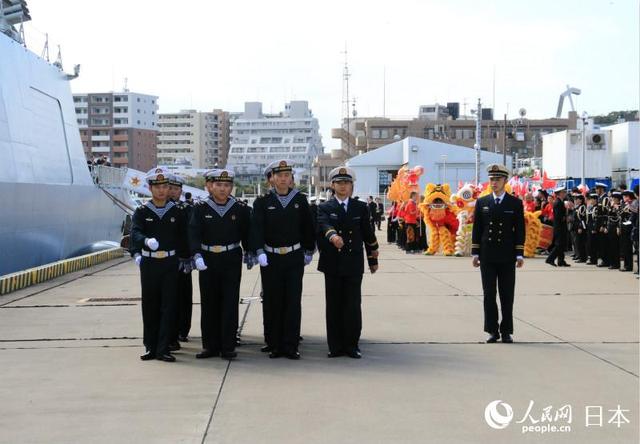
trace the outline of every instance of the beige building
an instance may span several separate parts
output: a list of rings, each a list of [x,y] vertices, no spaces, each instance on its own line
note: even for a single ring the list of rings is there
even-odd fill
[[[405,120],[376,117],[359,117],[350,119],[344,122],[342,128],[332,129],[332,137],[341,140],[341,147],[350,157],[373,150],[379,147],[410,136],[439,141],[472,148],[475,144],[476,121],[459,119],[431,120],[424,118],[417,118]],[[507,120],[506,129],[503,120],[481,120],[481,146],[484,151],[503,153],[503,140],[506,141],[506,152],[518,158],[540,157],[542,153],[542,135],[576,128],[577,116],[576,112],[570,112],[567,119],[517,119]]]
[[[229,149],[229,118],[227,112],[217,109],[210,112],[201,112],[194,110],[183,110],[177,113],[159,113],[158,127],[159,131],[158,138],[158,164],[166,166],[177,166],[197,168],[212,168],[216,166],[225,167]]]

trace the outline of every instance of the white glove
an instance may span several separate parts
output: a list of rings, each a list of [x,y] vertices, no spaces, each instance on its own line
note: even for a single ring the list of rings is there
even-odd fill
[[[154,238],[149,238],[145,239],[145,245],[150,249],[153,251],[155,251],[158,249],[159,245],[158,241]]]
[[[134,257],[134,260],[137,266],[140,266],[141,260],[142,260],[142,256],[138,254],[137,253]]]
[[[304,257],[304,262],[305,266],[310,264],[311,263],[313,259],[313,255],[312,254],[310,255],[305,254]]]
[[[202,271],[206,270],[208,267],[206,266],[204,261],[202,257],[199,257],[195,259],[195,265],[197,269],[197,270]]]
[[[261,267],[265,267],[268,266],[267,254],[263,253],[259,255],[258,256],[258,262]]]

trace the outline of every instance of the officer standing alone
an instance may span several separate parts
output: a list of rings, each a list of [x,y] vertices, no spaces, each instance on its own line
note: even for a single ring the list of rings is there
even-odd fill
[[[524,262],[523,258],[525,234],[523,205],[521,200],[505,192],[505,187],[509,174],[504,165],[492,164],[487,168],[492,193],[477,200],[474,212],[474,222],[472,234],[472,245],[473,267],[480,267],[484,298],[484,331],[490,334],[487,343],[495,343],[502,336],[502,343],[513,343],[513,309],[516,267],[521,268]],[[498,323],[498,310],[496,300],[496,290],[498,290],[501,304],[502,322]]]
[[[361,358],[359,343],[362,326],[361,301],[361,286],[364,270],[363,252],[366,252],[368,265],[372,274],[378,270],[378,245],[374,228],[369,222],[370,213],[367,204],[351,199],[355,174],[351,168],[339,167],[331,171],[329,175],[335,193],[334,197],[319,206],[318,215],[318,229],[320,258],[318,268],[325,275],[326,317],[327,338],[330,358],[345,355],[355,359]]]
[[[132,217],[131,241],[132,245],[131,252],[140,268],[141,280],[142,312],[144,331],[143,342],[147,351],[140,358],[144,360],[158,359],[167,362],[173,362],[176,358],[169,352],[169,346],[175,327],[175,322],[178,286],[178,274],[179,258],[186,260],[189,256],[187,246],[185,213],[177,207],[175,203],[168,199],[168,179],[171,174],[161,168],[154,168],[147,173],[146,179],[153,198],[136,209]]]

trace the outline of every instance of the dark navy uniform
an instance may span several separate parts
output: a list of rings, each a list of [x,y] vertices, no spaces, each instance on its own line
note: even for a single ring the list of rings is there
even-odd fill
[[[568,266],[565,260],[565,256],[564,254],[567,243],[567,236],[568,232],[567,221],[567,212],[564,199],[556,198],[553,205],[553,247],[546,261],[546,262],[554,266],[557,257],[557,266]]]
[[[203,349],[212,357],[218,354],[224,355],[234,352],[239,319],[238,310],[243,250],[247,251],[248,247],[250,220],[250,209],[243,203],[230,197],[224,205],[218,204],[210,197],[194,206],[189,224],[189,241],[191,253],[202,257],[207,268],[199,272],[199,280],[201,300],[201,325]]]
[[[177,280],[178,280],[177,310],[176,323],[172,339],[172,344],[177,344],[177,340],[186,341],[191,328],[193,297],[193,291],[191,258],[186,261],[181,261],[179,267]],[[184,215],[185,219],[188,223],[193,205],[191,203],[178,201],[176,204],[180,210],[184,211]],[[188,235],[185,232],[185,237]]]
[[[186,225],[185,212],[170,200],[164,207],[158,208],[150,201],[135,210],[132,219],[131,239],[132,245],[131,250],[132,256],[141,255],[140,267],[142,292],[142,312],[144,328],[144,344],[150,355],[160,357],[169,355],[169,346],[175,326],[176,307],[177,301],[178,259],[189,257],[186,239]],[[149,239],[156,239],[159,245],[154,251],[149,247]]]
[[[578,262],[583,263],[587,261],[587,207],[583,202],[583,198],[581,197],[575,199],[576,205],[574,212],[574,222],[572,226],[574,234],[576,251],[574,252]]]
[[[312,255],[315,249],[315,239],[313,225],[306,196],[294,189],[289,189],[287,195],[280,195],[274,190],[255,200],[252,215],[250,249],[258,255],[266,254],[268,265],[261,267],[263,291],[263,307],[265,318],[265,340],[272,353],[272,357],[283,355],[292,356],[296,355],[300,336],[302,281],[305,263],[305,255]],[[286,164],[281,171],[291,171],[291,166]]]
[[[346,212],[335,197],[319,206],[318,225],[320,239],[318,246],[320,254],[318,270],[324,273],[325,281],[327,339],[330,352],[334,356],[342,353],[351,354],[360,350],[358,346],[362,327],[361,302],[361,286],[364,269],[364,256],[366,251],[367,260],[369,267],[379,264],[373,252],[378,249],[374,228],[370,223],[370,211],[364,202],[348,199]],[[343,239],[345,245],[339,250],[328,240],[337,235]]]
[[[515,279],[515,269],[516,259],[523,256],[525,235],[523,203],[519,199],[505,192],[501,198],[500,204],[496,205],[492,194],[479,198],[475,205],[472,238],[472,255],[479,257],[484,297],[484,331],[493,335],[511,335],[513,331],[513,310]],[[489,175],[499,173],[508,178],[508,172],[504,166],[496,165],[489,165]],[[498,323],[498,310],[496,300],[496,292],[498,288],[501,305],[502,322]]]
[[[193,289],[191,271],[192,260],[190,258],[186,260],[180,260],[177,281],[177,302],[176,309],[175,324],[170,345],[170,351],[180,350],[179,340],[188,341],[187,337],[191,328],[192,306],[192,297]],[[179,209],[185,211],[185,219],[188,224],[190,212],[191,203],[181,202],[179,196],[176,199],[172,198],[173,202],[177,205]],[[170,187],[176,187],[180,189],[180,195],[182,194],[183,178],[172,173],[169,178],[169,183]],[[183,236],[187,237],[186,231]]]

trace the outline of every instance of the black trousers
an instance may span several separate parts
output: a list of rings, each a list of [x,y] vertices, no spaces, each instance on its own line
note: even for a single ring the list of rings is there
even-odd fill
[[[565,253],[566,243],[567,239],[565,233],[559,233],[554,235],[553,247],[547,259],[548,262],[554,262],[557,258],[558,264],[562,264],[566,262],[565,259]]]
[[[396,236],[397,224],[396,222],[392,222],[389,220],[387,224],[387,241],[388,243],[392,243],[396,242]]]
[[[589,259],[589,264],[597,264],[598,260],[598,240],[597,233],[593,233],[589,230],[587,233],[587,252]]]
[[[215,352],[229,352],[234,351],[236,344],[236,335],[238,327],[239,311],[239,297],[241,277],[241,260],[230,257],[230,264],[222,267],[211,266],[205,258],[208,268],[199,272],[199,277],[201,301],[201,327],[203,348]]]
[[[606,235],[607,239],[607,252],[608,262],[610,266],[616,269],[620,269],[620,237],[617,233],[616,227],[609,227]]]
[[[192,318],[193,290],[192,277],[191,273],[186,274],[179,270],[177,280],[178,289],[177,306],[176,326],[173,339],[174,343],[177,340],[178,336],[187,337],[190,331]]]
[[[484,297],[484,331],[488,333],[493,334],[500,332],[502,334],[513,334],[513,311],[515,280],[515,262],[489,262],[481,259],[480,267]],[[496,293],[498,289],[499,294],[502,318],[502,322],[498,323],[498,309],[496,299]]]
[[[633,270],[633,248],[632,233],[632,229],[628,226],[623,225],[621,229],[620,244],[620,250],[621,256],[624,261],[624,269],[629,270]]]
[[[338,276],[325,273],[326,322],[327,339],[330,352],[349,352],[357,350],[362,328],[361,299],[361,292],[362,274],[351,276]]]
[[[302,283],[304,271],[304,257],[301,249],[284,255],[267,253],[269,265],[262,268],[263,296],[263,306],[268,315],[268,320],[265,321],[267,345],[282,353],[297,351],[300,337],[301,313]]]
[[[404,249],[406,244],[406,225],[404,222],[402,225],[398,224],[397,236],[397,240],[398,246]]]
[[[575,245],[576,251],[574,252],[576,257],[582,261],[587,261],[588,258],[587,253],[587,235],[584,229],[581,233],[575,232]]]
[[[377,228],[377,230],[381,230],[381,221],[382,223],[381,215],[380,217],[379,215],[374,218],[374,222]]]
[[[610,265],[609,257],[608,248],[607,244],[608,240],[607,238],[608,234],[603,232],[597,232],[596,236],[598,248],[598,257],[601,261],[603,265],[608,266]]]
[[[176,256],[162,259],[143,257],[140,265],[143,330],[143,342],[147,350],[158,355],[167,353],[175,328],[176,310],[178,286],[178,260]]]

